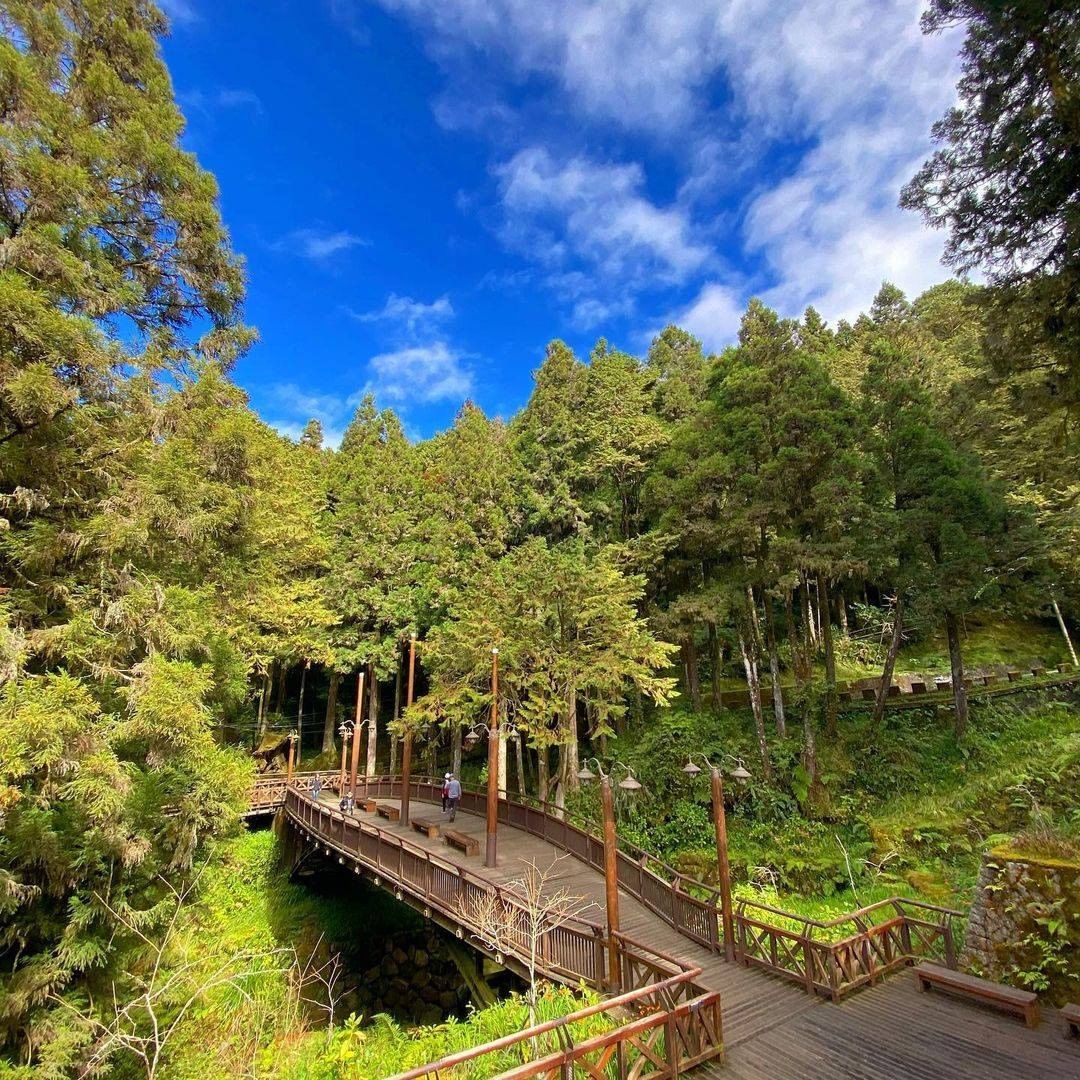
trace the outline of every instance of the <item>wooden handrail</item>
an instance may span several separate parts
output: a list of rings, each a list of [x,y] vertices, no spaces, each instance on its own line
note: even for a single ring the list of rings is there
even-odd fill
[[[428,868],[438,868],[457,884],[457,895],[462,897],[467,884],[497,897],[500,904],[525,916],[526,910],[513,892],[442,859],[402,837],[388,833],[374,824],[351,817],[313,800],[295,785],[286,792],[285,812],[303,828],[314,830],[319,842],[337,851],[366,863],[376,872],[394,880],[397,886],[419,896],[426,905],[437,908],[459,925],[464,922],[466,911],[448,907],[449,899],[432,890],[430,869],[421,883],[402,875],[400,853],[406,853]],[[544,932],[562,940],[567,934],[576,936],[592,961],[584,967],[573,965],[573,950],[549,953],[542,949],[540,969],[554,977],[572,976],[574,981],[581,979],[601,989],[607,984],[609,973],[605,969],[606,950],[596,946],[606,940],[606,931],[601,925],[579,917],[569,917]],[[626,936],[620,934],[618,956],[648,967],[652,973],[694,979],[700,974],[700,969],[676,960]],[[374,862],[361,852],[360,838],[365,835],[376,839],[379,844]],[[383,847],[399,853],[397,871],[384,865],[381,855]],[[357,842],[350,846],[346,840],[346,830],[352,830]]]
[[[886,951],[888,969],[919,955],[939,955],[943,947],[947,964],[956,964],[952,920],[964,917],[959,911],[917,899],[891,897],[829,920],[818,920],[743,897],[734,903],[736,958],[767,968],[834,998],[882,973],[872,950]],[[716,952],[721,948],[717,891],[680,873],[635,845],[625,845],[640,855],[634,861],[626,851],[619,851],[619,884],[677,932]],[[593,867],[599,869],[603,841],[581,825],[550,812],[548,803],[509,795],[499,803],[499,821],[539,837]],[[484,877],[476,877],[399,837],[307,799],[303,789],[314,773],[294,773],[287,791],[282,776],[262,776],[255,782],[257,787],[281,787],[283,802],[293,797],[357,830],[357,835],[376,835],[384,843],[496,895],[502,903],[513,904],[512,897]],[[437,800],[443,779],[419,776],[410,779],[410,794]],[[392,797],[401,786],[400,776],[378,775],[362,781],[366,789],[382,789]],[[603,935],[602,926],[575,918],[564,924],[577,934]],[[463,789],[465,809],[474,801],[479,810],[485,793],[471,787]],[[904,948],[885,938],[898,919],[902,921]],[[836,941],[821,940],[823,935],[851,923],[854,932]],[[690,895],[686,890],[687,885],[705,892],[707,900]],[[797,929],[788,929],[769,920],[769,916],[791,923]],[[893,913],[888,920],[872,921],[889,907]],[[860,945],[864,947],[865,960],[851,959]],[[916,913],[934,913],[936,921],[920,918]],[[908,930],[916,927],[927,932],[912,936]],[[641,946],[644,951],[657,955],[651,947]],[[818,979],[819,967],[828,980]],[[667,871],[670,881],[656,871]]]

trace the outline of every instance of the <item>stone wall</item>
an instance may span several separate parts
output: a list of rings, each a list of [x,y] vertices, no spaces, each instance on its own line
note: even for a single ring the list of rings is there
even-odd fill
[[[984,855],[961,956],[961,965],[985,977],[1038,991],[1047,1001],[1058,1004],[1080,1000],[1080,861],[1032,856],[999,849]]]
[[[343,1003],[345,1013],[350,1011],[370,1017],[377,1013],[388,1013],[403,1023],[435,1024],[455,1015],[465,1015],[470,999],[470,991],[435,926],[420,931],[399,933],[387,938],[376,955],[368,957],[369,964],[362,972],[354,973],[355,986]]]

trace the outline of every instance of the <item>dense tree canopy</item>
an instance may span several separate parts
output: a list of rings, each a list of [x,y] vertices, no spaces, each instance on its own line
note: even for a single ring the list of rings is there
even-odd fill
[[[751,300],[735,346],[713,357],[685,329],[665,327],[641,359],[599,340],[586,363],[560,340],[549,344],[524,409],[505,422],[466,402],[450,427],[427,440],[409,440],[397,415],[365,397],[336,448],[313,420],[294,443],[259,420],[228,372],[253,335],[240,323],[244,276],[220,220],[215,182],[179,144],[183,124],[158,47],[164,18],[144,0],[0,2],[0,697],[0,1041],[35,1064],[49,1047],[74,1062],[80,1039],[55,1000],[85,1001],[120,979],[138,943],[116,929],[115,911],[148,928],[165,911],[163,875],[186,880],[214,838],[234,825],[252,775],[250,748],[266,732],[304,726],[303,752],[334,761],[338,717],[366,711],[369,770],[394,761],[403,730],[460,765],[463,731],[489,714],[491,649],[499,648],[505,717],[516,740],[518,783],[561,802],[577,780],[579,745],[597,753],[675,700],[705,714],[741,678],[740,731],[760,760],[759,788],[774,791],[784,756],[807,792],[819,785],[818,748],[840,734],[838,656],[862,630],[886,641],[877,723],[900,639],[941,629],[949,642],[955,737],[966,737],[963,618],[977,610],[1074,617],[1080,610],[1078,456],[1069,336],[1077,308],[1076,14],[1072,6],[934,2],[926,25],[969,24],[960,107],[937,128],[941,148],[904,196],[950,230],[954,264],[990,270],[991,287],[946,282],[911,300],[886,283],[865,316],[831,328],[813,308],[793,320]],[[416,634],[420,668],[411,710],[402,701],[402,643]],[[1039,313],[1025,363],[1001,364],[997,342],[1022,340]],[[367,698],[338,702],[346,678]]]

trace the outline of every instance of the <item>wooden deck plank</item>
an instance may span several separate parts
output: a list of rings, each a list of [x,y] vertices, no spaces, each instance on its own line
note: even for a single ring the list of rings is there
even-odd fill
[[[729,962],[676,932],[641,903],[620,888],[620,923],[624,933],[676,958],[702,968],[701,985],[721,992],[726,1052],[725,1064],[708,1063],[692,1071],[694,1076],[719,1080],[1061,1080],[1080,1078],[1080,1053],[1061,1037],[1056,1016],[1050,1013],[1038,1029],[1027,1030],[1019,1020],[944,996],[918,994],[911,975],[902,971],[876,987],[863,989],[835,1004],[807,994],[800,985],[760,970]],[[606,909],[602,874],[571,857],[560,859],[561,852],[541,839],[500,824],[498,868],[485,869],[481,862],[398,823],[365,819],[366,823],[434,854],[444,863],[503,886],[519,877],[530,861],[545,869],[555,866],[552,883],[594,905],[585,916],[602,923]],[[480,840],[482,857],[486,832],[483,818],[460,809],[453,827]],[[414,799],[410,807],[419,816],[443,819],[437,804]],[[324,805],[337,809],[332,795],[323,800]]]

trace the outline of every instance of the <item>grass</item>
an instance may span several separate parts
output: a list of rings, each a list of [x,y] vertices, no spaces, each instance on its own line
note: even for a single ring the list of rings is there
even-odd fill
[[[209,964],[238,953],[261,954],[257,974],[243,980],[243,993],[230,988],[216,990],[183,1022],[169,1048],[169,1063],[163,1075],[173,1080],[214,1080],[241,1075],[302,1080],[326,1080],[337,1077],[378,1077],[523,1029],[527,1006],[515,996],[461,1020],[419,1029],[404,1028],[385,1015],[362,1027],[356,1017],[336,1017],[334,1025],[299,1001],[289,961],[293,948],[303,957],[314,950],[320,958],[342,948],[352,969],[363,965],[366,951],[382,945],[385,936],[421,919],[378,889],[361,886],[351,874],[316,876],[319,891],[291,882],[280,862],[275,836],[269,831],[245,832],[220,845],[203,874],[198,900],[187,907],[172,962],[203,956]],[[582,995],[553,987],[540,996],[540,1018],[551,1019],[583,1007]],[[497,1072],[521,1063],[520,1055],[502,1055]],[[578,1036],[605,1029],[606,1020],[587,1023]],[[460,1075],[486,1076],[494,1073],[481,1070]]]

